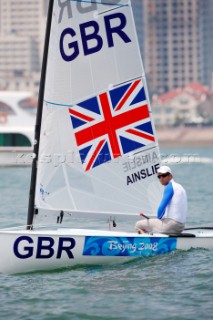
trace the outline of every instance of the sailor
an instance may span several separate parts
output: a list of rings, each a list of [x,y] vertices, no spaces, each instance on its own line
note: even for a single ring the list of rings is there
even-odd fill
[[[139,234],[146,232],[158,232],[172,235],[176,235],[181,233],[184,229],[186,219],[187,205],[187,197],[186,192],[182,186],[174,181],[171,169],[167,166],[161,166],[157,171],[157,175],[160,182],[165,188],[164,189],[163,197],[159,206],[157,213],[157,218],[151,219],[145,219],[141,220],[136,223],[136,230]]]

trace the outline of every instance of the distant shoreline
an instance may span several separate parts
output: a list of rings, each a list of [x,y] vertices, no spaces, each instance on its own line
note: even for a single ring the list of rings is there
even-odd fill
[[[209,147],[213,147],[213,127],[204,128],[198,127],[188,128],[190,127],[180,127],[178,128],[174,128],[156,129],[158,142],[159,142],[160,147],[194,147],[192,146],[200,147],[204,146]]]

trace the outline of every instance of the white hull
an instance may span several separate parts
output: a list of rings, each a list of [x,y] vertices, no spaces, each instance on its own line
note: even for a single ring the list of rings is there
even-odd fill
[[[33,148],[31,147],[0,147],[0,166],[31,166],[32,162],[33,152]]]
[[[0,102],[7,107],[3,113],[5,116],[3,124],[0,120],[0,134],[1,138],[0,153],[0,166],[28,166],[32,164],[33,146],[34,142],[35,120],[35,115],[34,113],[37,107],[35,100],[30,113],[30,109],[21,107],[24,101],[30,100],[34,99],[31,92],[22,92],[0,91]]]
[[[97,265],[116,264],[126,262],[142,256],[150,256],[157,255],[173,251],[178,249],[183,250],[188,250],[191,248],[198,248],[213,249],[213,230],[198,229],[184,232],[193,233],[196,237],[170,237],[166,235],[158,234],[151,234],[140,235],[133,233],[110,231],[103,231],[79,229],[58,228],[60,229],[40,229],[31,231],[27,230],[14,229],[10,230],[6,229],[0,231],[0,272],[8,274],[23,273],[44,270],[51,270],[70,267],[80,265]]]

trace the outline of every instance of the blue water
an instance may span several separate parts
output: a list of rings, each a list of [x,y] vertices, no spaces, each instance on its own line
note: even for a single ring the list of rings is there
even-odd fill
[[[155,257],[145,258],[126,264],[110,267],[85,267],[67,270],[10,276],[0,274],[0,319],[12,319],[23,320],[40,319],[44,320],[91,319],[155,319],[162,320],[213,319],[213,252],[201,249],[193,249],[186,252],[179,251]],[[171,166],[173,171],[175,180],[183,185],[187,191],[189,206],[187,222],[187,226],[213,226],[213,148],[169,148],[161,150],[165,159],[172,156],[174,162]],[[0,227],[25,224],[30,180],[30,168],[0,168]],[[191,155],[189,161],[187,161],[186,153]]]

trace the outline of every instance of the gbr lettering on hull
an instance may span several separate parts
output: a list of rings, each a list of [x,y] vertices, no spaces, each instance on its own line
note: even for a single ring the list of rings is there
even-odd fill
[[[13,248],[15,256],[20,259],[27,259],[35,256],[36,259],[48,259],[54,257],[57,259],[60,259],[62,255],[62,251],[66,253],[69,259],[75,259],[71,250],[75,247],[76,243],[74,238],[68,237],[60,237],[56,240],[51,237],[42,236],[38,237],[37,241],[33,240],[33,238],[28,236],[20,236],[15,240]]]
[[[73,28],[69,27],[64,29],[61,34],[59,43],[60,45],[60,52],[61,56],[65,61],[70,62],[76,59],[80,53],[80,46],[79,41],[82,45],[82,49],[84,56],[90,55],[100,51],[102,49],[104,41],[101,35],[104,31],[99,29],[100,27],[97,21],[91,20],[81,24],[80,23],[78,33]],[[107,46],[110,48],[115,46],[115,37],[119,38],[125,43],[131,42],[130,38],[126,33],[125,29],[127,22],[126,16],[121,12],[104,16],[104,24],[106,36]],[[76,40],[77,35],[80,31],[80,41]]]

